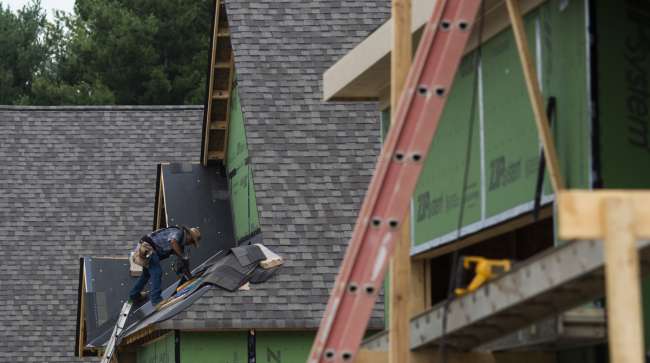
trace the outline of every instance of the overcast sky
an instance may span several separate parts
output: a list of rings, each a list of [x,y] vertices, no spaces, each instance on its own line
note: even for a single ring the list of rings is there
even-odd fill
[[[52,9],[56,9],[63,10],[67,12],[72,12],[74,5],[75,0],[41,0],[42,7],[46,10],[48,16],[52,18]],[[21,9],[23,5],[27,4],[31,0],[0,0],[0,2],[6,7],[7,3],[12,10],[16,10]]]

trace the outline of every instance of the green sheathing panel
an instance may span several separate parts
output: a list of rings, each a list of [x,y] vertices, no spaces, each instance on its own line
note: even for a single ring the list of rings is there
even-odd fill
[[[259,220],[254,186],[252,169],[248,162],[249,155],[245,133],[243,115],[237,89],[236,86],[233,90],[233,94],[231,102],[229,127],[228,132],[228,142],[227,171],[230,176],[230,182],[231,198],[235,235],[238,240],[249,235],[254,232],[259,228]]]
[[[599,0],[597,9],[598,45],[598,88],[601,162],[603,183],[606,188],[650,188],[650,1],[609,1]]]
[[[248,333],[244,331],[242,332],[185,332],[181,333],[180,352],[181,362],[196,363],[246,363],[248,351],[247,345],[248,339]]]
[[[588,82],[589,73],[587,55],[586,7],[584,1],[567,1],[553,0],[540,9],[540,21],[539,25],[542,65],[541,83],[545,97],[555,96],[557,104],[556,123],[553,129],[562,174],[569,188],[591,188],[591,135]],[[550,192],[550,187],[547,182],[547,191]]]
[[[483,80],[484,114],[486,179],[486,216],[493,216],[531,200],[533,198],[540,153],[539,143],[531,106],[525,86],[525,81],[514,38],[511,31],[501,33],[485,45],[483,61]],[[526,17],[526,29],[529,44],[535,45],[536,22],[538,18],[536,15]]]
[[[428,241],[433,236],[437,236],[453,231],[458,222],[469,127],[470,108],[474,77],[473,57],[469,55],[462,63],[438,127],[437,132],[432,142],[426,162],[414,194],[413,220],[415,224],[413,238],[416,244]],[[480,220],[480,169],[478,112],[474,112],[475,117],[469,176],[467,186],[464,225]]]
[[[483,47],[473,132],[461,235],[474,232],[532,210],[539,163],[540,148],[535,123],[513,34],[508,28],[489,40]],[[557,100],[556,123],[553,128],[562,170],[569,186],[575,188],[587,188],[590,184],[590,122],[588,108],[588,74],[586,50],[586,7],[584,1],[572,1],[550,0],[524,18],[530,47],[535,58],[544,94]],[[412,200],[413,253],[419,253],[453,240],[457,237],[463,179],[475,76],[474,53],[470,53],[462,61]],[[551,201],[552,194],[547,180],[543,202]]]
[[[626,1],[616,2],[599,0],[596,7],[598,36],[598,89],[601,168],[604,188],[650,188],[650,1]],[[646,351],[650,351],[650,279],[646,278],[642,283],[644,314],[645,345]]]
[[[138,348],[137,355],[137,363],[175,363],[175,349],[174,334],[170,333],[163,337],[153,342]]]
[[[306,361],[310,351],[315,336],[315,332],[286,332],[258,331],[256,337],[256,362],[261,363],[301,363]]]

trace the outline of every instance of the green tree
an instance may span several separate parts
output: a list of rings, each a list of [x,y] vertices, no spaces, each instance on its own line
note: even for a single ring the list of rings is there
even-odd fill
[[[38,0],[14,13],[0,5],[0,104],[16,103],[46,105],[79,104],[194,104],[203,102],[207,66],[213,2],[208,0],[76,0],[74,14],[57,12],[53,21],[47,20]]]
[[[39,0],[35,0],[14,13],[0,2],[0,104],[14,104],[29,94],[35,76],[40,72],[40,68],[46,60],[49,53],[45,38],[46,17]]]
[[[57,87],[42,87],[42,89],[55,89],[65,93],[69,91],[64,85],[75,85],[72,91],[79,91],[85,95],[92,91],[92,96],[85,96],[86,101],[114,102],[120,104],[176,104],[201,103],[204,93],[211,22],[211,2],[203,0],[188,1],[170,0],[151,1],[147,0],[128,1],[108,0],[77,0],[74,15],[60,15],[57,19],[59,26],[52,26],[51,38],[61,38],[63,44],[46,82],[54,83]],[[35,101],[54,102],[41,94]],[[69,100],[74,97],[58,97],[59,100]]]

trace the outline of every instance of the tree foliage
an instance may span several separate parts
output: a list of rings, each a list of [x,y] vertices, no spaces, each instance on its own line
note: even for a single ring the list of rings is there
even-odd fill
[[[14,13],[0,3],[0,104],[10,104],[16,102],[19,96],[29,92],[34,78],[38,73],[40,67],[45,62],[48,55],[48,50],[43,38],[46,19],[38,3],[33,3]]]
[[[11,58],[0,55],[0,84],[11,81],[14,86],[5,94],[0,94],[0,103],[42,104],[47,105],[73,104],[194,104],[203,102],[211,22],[211,2],[203,0],[76,0],[74,14],[56,13],[54,21],[47,21],[37,0],[14,14],[4,9],[0,18],[0,36],[15,23],[24,24],[15,31],[15,38],[26,39],[31,48],[27,51],[17,47],[18,42],[10,40],[8,44],[16,55]],[[21,66],[29,70],[14,70],[17,57],[25,57],[33,53],[34,60]]]

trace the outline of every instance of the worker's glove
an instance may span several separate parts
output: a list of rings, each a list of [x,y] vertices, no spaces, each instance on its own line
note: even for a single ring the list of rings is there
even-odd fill
[[[177,274],[180,274],[184,267],[185,262],[184,261],[183,259],[179,258],[178,257],[174,263],[172,263],[172,267],[173,271]]]
[[[183,275],[187,273],[185,272],[189,272],[189,260],[190,259],[185,256],[177,256],[176,262],[172,265],[172,267],[174,271],[177,275]]]

